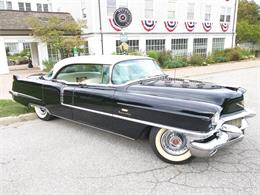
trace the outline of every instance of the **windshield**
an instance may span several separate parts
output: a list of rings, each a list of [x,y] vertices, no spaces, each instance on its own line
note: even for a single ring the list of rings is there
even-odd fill
[[[113,69],[112,76],[112,83],[115,84],[123,84],[129,81],[130,81],[147,78],[155,76],[162,75],[163,74],[158,64],[153,60],[145,59],[141,59],[143,60],[132,60],[121,62],[115,65]]]

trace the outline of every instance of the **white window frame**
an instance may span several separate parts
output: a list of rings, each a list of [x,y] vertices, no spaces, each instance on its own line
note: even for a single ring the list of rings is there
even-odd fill
[[[25,3],[23,2],[18,2],[18,7],[19,11],[25,11]],[[21,4],[22,6],[23,7],[20,6]],[[21,8],[23,9],[20,9]]]
[[[12,10],[13,9],[12,6],[12,1],[6,1],[6,9],[8,10]]]
[[[220,12],[220,22],[225,22],[229,23],[231,22],[231,18],[232,8],[230,7],[223,7],[222,5]]]
[[[187,12],[187,20],[191,21],[195,19],[195,3],[188,3]]]
[[[9,48],[9,52],[12,54],[18,53],[19,51],[18,47],[18,43],[16,42],[8,42],[10,43],[5,43],[5,47],[8,48]]]
[[[166,40],[164,39],[149,39],[147,40],[146,41],[146,51],[152,51],[150,50],[156,51],[160,51],[158,52],[165,51],[165,44]]]
[[[126,42],[128,45],[128,53],[133,53],[131,52],[139,51],[139,40],[135,39],[137,40],[129,40]],[[120,50],[120,46],[122,42],[120,40],[116,40],[116,53],[119,54],[123,54]]]
[[[168,0],[168,19],[175,19],[176,17],[176,0]]]
[[[219,51],[224,50],[225,46],[225,38],[213,38],[212,41],[212,53],[216,52],[214,51]]]
[[[113,16],[113,14],[117,7],[116,6],[116,0],[108,0],[106,1],[107,3],[107,16],[109,17]],[[112,4],[109,4],[110,3]]]
[[[188,38],[179,38],[181,39],[177,38],[179,39],[171,39],[171,46],[172,54],[175,56],[187,56],[188,54]]]
[[[37,12],[42,12],[43,11],[42,6],[42,4],[41,3],[37,3],[36,6]]]
[[[5,2],[4,1],[0,1],[0,9],[5,9]]]
[[[211,21],[211,12],[212,6],[210,5],[206,5],[205,8],[205,19],[204,17],[205,21]]]
[[[43,4],[42,7],[43,12],[49,12],[49,5],[47,4]],[[47,9],[46,10],[46,8],[47,8]]]
[[[118,0],[118,6],[116,7],[123,7],[127,8],[128,6],[128,0]]]
[[[31,7],[31,3],[25,3],[25,11],[32,11]]]
[[[154,0],[145,0],[145,4],[144,17],[147,19],[152,19],[153,17],[154,12],[153,14],[154,11]]]
[[[207,56],[208,44],[208,38],[194,38],[193,43],[193,54],[204,56]]]

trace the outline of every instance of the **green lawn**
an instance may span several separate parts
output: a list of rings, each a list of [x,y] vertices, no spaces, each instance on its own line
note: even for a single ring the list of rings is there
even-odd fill
[[[0,100],[0,117],[15,116],[21,115],[22,114],[29,113],[33,112],[33,109],[28,107],[26,107],[20,104],[15,102],[12,100]]]

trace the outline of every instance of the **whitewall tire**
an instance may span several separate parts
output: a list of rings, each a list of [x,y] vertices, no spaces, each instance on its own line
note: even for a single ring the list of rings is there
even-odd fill
[[[54,119],[53,118],[52,114],[51,116],[47,108],[40,106],[34,106],[35,112],[39,119],[47,121]]]
[[[184,134],[179,134],[171,130],[160,128],[152,128],[152,129],[149,136],[149,140],[152,148],[156,155],[162,160],[168,163],[178,164],[187,162],[187,161],[191,159],[192,156],[190,151],[187,145],[187,140]]]

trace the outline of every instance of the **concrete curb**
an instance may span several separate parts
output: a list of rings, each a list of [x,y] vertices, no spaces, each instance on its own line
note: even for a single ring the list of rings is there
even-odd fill
[[[33,120],[37,118],[36,114],[34,113],[27,113],[29,114],[24,114],[17,116],[12,116],[0,118],[0,126],[7,126],[14,123],[26,121]]]

